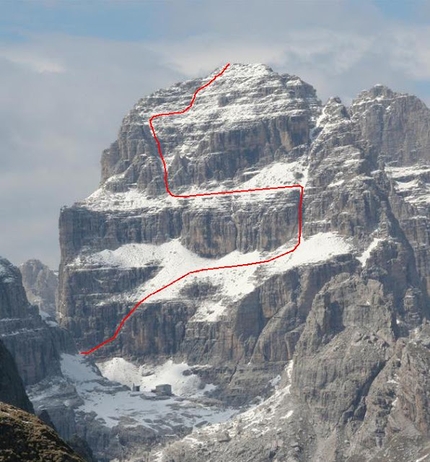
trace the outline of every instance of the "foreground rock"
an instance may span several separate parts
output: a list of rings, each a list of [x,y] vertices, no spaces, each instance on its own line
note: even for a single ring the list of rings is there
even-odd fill
[[[55,431],[33,415],[7,404],[0,403],[0,462],[31,461],[39,460],[44,461],[73,462],[86,462],[79,456],[59,437]]]

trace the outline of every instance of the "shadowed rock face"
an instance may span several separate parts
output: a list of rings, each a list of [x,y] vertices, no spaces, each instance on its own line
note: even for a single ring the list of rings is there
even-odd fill
[[[33,412],[33,408],[26,394],[22,380],[19,375],[15,364],[13,358],[2,342],[0,340],[0,368],[1,372],[0,377],[0,401],[7,403],[20,408],[28,412]]]
[[[185,280],[177,290],[145,303],[126,324],[119,338],[95,354],[101,357],[125,356],[141,362],[172,357],[197,365],[210,365],[200,372],[205,379],[218,385],[217,396],[233,403],[249,402],[255,395],[267,393],[267,383],[294,360],[289,401],[296,414],[286,425],[271,426],[254,452],[254,460],[268,460],[267,446],[281,435],[284,442],[272,449],[279,460],[351,461],[379,460],[383,450],[392,451],[404,441],[412,458],[420,455],[429,437],[427,406],[429,385],[423,372],[430,367],[425,319],[429,317],[430,261],[430,112],[417,97],[396,93],[381,85],[361,93],[348,108],[336,97],[321,105],[313,88],[295,76],[279,75],[264,66],[234,65],[201,96],[187,115],[158,119],[154,123],[168,166],[171,191],[181,194],[301,183],[305,188],[303,211],[303,242],[293,256],[246,274],[246,270]],[[99,189],[87,199],[61,211],[60,222],[61,261],[59,299],[60,323],[71,329],[81,349],[90,348],[110,336],[126,312],[149,291],[174,279],[175,267],[189,272],[190,260],[212,267],[234,254],[233,264],[248,258],[251,252],[261,259],[296,245],[298,213],[298,191],[261,196],[187,200],[173,200],[165,194],[162,167],[147,122],[151,115],[186,108],[195,89],[208,79],[195,79],[158,92],[139,101],[123,121],[118,138],[102,155],[102,181]],[[184,441],[174,460],[219,460],[220,455],[205,436],[201,455]],[[249,436],[222,440],[230,460],[248,460],[249,452],[240,452],[249,442]],[[336,245],[327,236],[337,236]]]

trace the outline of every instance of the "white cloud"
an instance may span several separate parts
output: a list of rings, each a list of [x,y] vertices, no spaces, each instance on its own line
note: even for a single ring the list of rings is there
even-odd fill
[[[169,2],[165,12],[164,36],[141,42],[131,42],[61,35],[32,35],[24,42],[3,44],[0,48],[0,137],[2,144],[0,179],[0,208],[2,219],[8,223],[0,228],[0,251],[16,263],[37,255],[52,265],[58,260],[58,240],[57,221],[60,207],[85,197],[98,186],[100,152],[115,139],[122,118],[140,97],[157,89],[188,77],[202,76],[229,62],[263,62],[270,65],[277,71],[298,75],[316,87],[321,100],[339,94],[347,103],[360,91],[377,83],[384,83],[396,90],[413,92],[415,80],[430,80],[430,27],[389,21],[369,2],[365,0],[354,10],[343,1],[297,1],[281,2],[274,0],[199,2],[185,0],[181,2]]]
[[[390,62],[393,68],[402,72],[408,77],[413,79],[424,80],[430,79],[430,50],[427,44],[430,43],[430,26],[416,26],[405,28],[389,28],[390,41],[389,46],[390,57],[389,55]]]
[[[61,73],[66,71],[60,62],[56,62],[48,57],[41,55],[39,50],[39,55],[29,50],[17,48],[19,49],[0,47],[0,57],[12,63],[21,65],[30,70],[39,73]]]
[[[96,39],[61,36],[33,36],[30,41],[2,48],[0,55],[0,136],[2,143],[0,178],[0,214],[3,218],[0,233],[0,253],[18,264],[29,258],[38,257],[55,267],[58,263],[58,217],[60,207],[86,197],[97,187],[100,175],[100,154],[115,138],[122,118],[140,96],[182,79],[182,75],[161,65],[154,54],[141,44],[113,42]]]

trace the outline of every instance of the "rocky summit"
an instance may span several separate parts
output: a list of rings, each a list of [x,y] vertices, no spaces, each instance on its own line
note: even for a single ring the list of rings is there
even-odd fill
[[[100,460],[147,460],[163,462],[225,461],[352,462],[418,462],[430,457],[430,328],[429,324],[430,250],[430,110],[418,98],[378,85],[359,94],[348,107],[336,96],[322,104],[313,87],[296,76],[277,73],[265,65],[231,64],[221,76],[199,93],[192,108],[185,113],[157,118],[153,122],[165,159],[171,192],[181,195],[301,184],[304,188],[303,233],[297,250],[276,260],[299,243],[300,195],[297,188],[184,199],[173,198],[165,190],[163,166],[148,122],[151,116],[186,109],[195,91],[220,72],[171,86],[139,100],[123,121],[116,141],[102,153],[100,187],[86,199],[60,211],[61,260],[56,320],[69,331],[81,351],[88,351],[113,335],[121,320],[138,301],[190,271],[273,259],[270,263],[193,274],[151,296],[127,321],[117,338],[89,355],[105,377],[71,350],[62,349],[62,375],[72,381],[79,397],[64,402],[82,417],[73,424],[81,437],[86,438]],[[40,288],[55,283],[35,262],[24,269],[27,288],[52,307],[55,299]],[[47,405],[35,383],[56,370],[35,373],[21,361],[36,409]],[[162,396],[151,387],[171,384],[173,395]],[[107,407],[101,391],[125,404]],[[14,302],[26,306],[21,290],[17,285]],[[3,330],[5,346],[18,348]],[[18,326],[24,314],[18,310],[13,322]],[[52,396],[61,397],[51,380]],[[42,281],[35,287],[36,269]],[[0,292],[0,297],[12,297],[11,292]],[[107,385],[108,378],[123,384]],[[3,324],[12,323],[7,312]]]

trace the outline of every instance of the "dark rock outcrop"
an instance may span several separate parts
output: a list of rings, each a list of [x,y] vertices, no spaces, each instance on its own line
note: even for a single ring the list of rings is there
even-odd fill
[[[19,374],[12,356],[0,340],[0,401],[22,409],[28,412],[33,412],[33,407],[27,396],[22,380]]]

